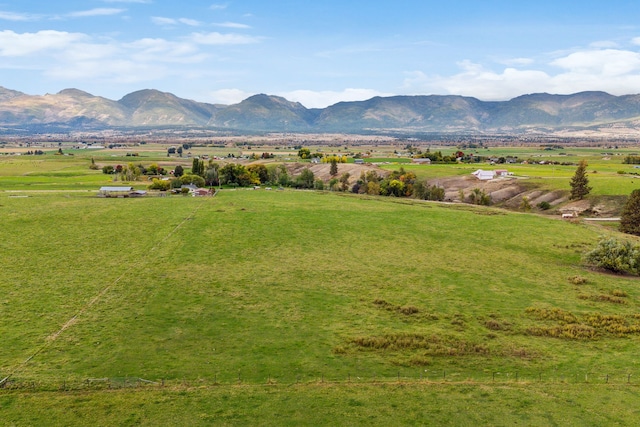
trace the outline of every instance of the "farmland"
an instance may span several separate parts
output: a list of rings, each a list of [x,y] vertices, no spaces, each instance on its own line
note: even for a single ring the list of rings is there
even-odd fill
[[[0,378],[9,377],[0,393],[0,409],[12,425],[54,424],[81,425],[90,420],[96,425],[333,424],[338,418],[346,424],[563,424],[631,424],[637,417],[640,370],[637,359],[640,293],[637,278],[605,274],[585,268],[581,256],[604,235],[617,234],[614,230],[542,215],[459,204],[445,204],[330,192],[223,189],[214,197],[196,198],[179,196],[132,199],[95,198],[97,187],[111,184],[110,176],[88,169],[90,156],[79,151],[73,156],[0,156],[0,212],[2,219],[0,298],[3,344],[0,348]],[[634,176],[617,173],[634,169],[617,159],[603,161],[602,149],[576,149],[575,156],[587,158],[595,196],[623,197],[634,188]],[[551,189],[565,189],[575,166],[517,165],[510,170]],[[407,166],[428,179],[466,173],[471,165]],[[107,150],[90,154],[99,164],[128,161]],[[134,161],[179,162],[151,149]]]

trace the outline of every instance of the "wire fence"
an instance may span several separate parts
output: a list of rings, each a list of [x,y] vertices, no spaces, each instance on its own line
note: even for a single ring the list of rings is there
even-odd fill
[[[397,375],[355,374],[343,374],[333,375],[321,373],[317,375],[291,375],[273,376],[269,374],[262,378],[243,376],[242,372],[215,375],[211,378],[175,379],[148,379],[137,377],[121,377],[73,379],[46,379],[6,378],[0,385],[0,390],[39,391],[81,391],[86,390],[186,388],[194,387],[254,386],[328,385],[382,385],[386,384],[405,385],[449,385],[453,386],[462,384],[495,385],[518,385],[524,387],[537,384],[554,384],[603,386],[612,385],[640,386],[640,376],[630,372],[604,373],[593,373],[531,372],[521,373],[517,371],[509,372],[464,372],[443,370],[439,371],[424,371],[409,373],[398,371]]]

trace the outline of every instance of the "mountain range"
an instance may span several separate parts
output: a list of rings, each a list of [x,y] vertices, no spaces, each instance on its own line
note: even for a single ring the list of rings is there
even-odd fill
[[[131,93],[116,101],[90,94],[77,89],[66,89],[56,94],[32,95],[0,87],[0,125],[3,129],[39,127],[55,127],[74,130],[117,128],[191,127],[242,132],[308,132],[312,133],[333,132],[358,133],[384,132],[399,133],[500,133],[510,134],[528,132],[550,133],[566,130],[581,130],[609,128],[640,130],[640,95],[613,96],[604,92],[582,92],[569,95],[535,94],[523,95],[507,101],[484,101],[471,97],[448,95],[374,97],[365,101],[341,102],[322,109],[308,109],[299,103],[289,101],[281,97],[262,94],[252,96],[235,105],[218,105],[183,99],[170,93],[147,89]]]

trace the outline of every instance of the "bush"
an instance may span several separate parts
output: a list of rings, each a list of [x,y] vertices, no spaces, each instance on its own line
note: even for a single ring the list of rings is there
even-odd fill
[[[598,243],[596,247],[585,255],[585,261],[594,267],[617,273],[627,273],[636,275],[640,275],[640,247],[633,245],[629,241],[620,242],[613,237],[608,239],[601,239]]]
[[[541,210],[547,210],[551,208],[551,204],[550,203],[546,201],[543,201],[539,203],[538,202],[537,207]]]

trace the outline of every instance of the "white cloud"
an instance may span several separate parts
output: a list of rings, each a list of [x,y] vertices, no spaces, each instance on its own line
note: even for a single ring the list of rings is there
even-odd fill
[[[144,4],[148,4],[152,3],[152,0],[102,0],[103,2],[108,3],[133,3]]]
[[[183,24],[190,26],[200,26],[201,24],[199,21],[191,19],[185,18],[179,18],[181,19],[177,20]]]
[[[75,18],[85,17],[102,16],[107,16],[116,15],[122,13],[126,11],[126,9],[106,8],[96,8],[90,10],[74,12],[68,14],[67,16]]]
[[[567,70],[573,73],[593,75],[604,77],[612,77],[624,75],[633,72],[640,71],[640,54],[636,52],[611,49],[606,49],[602,50],[595,50],[583,51],[572,53],[565,57],[554,60],[551,64]]]
[[[148,63],[176,62],[184,64],[201,62],[208,57],[200,52],[195,45],[185,42],[175,42],[162,39],[158,39],[144,38],[122,46],[129,51],[130,56],[134,59],[141,62]]]
[[[187,18],[178,18],[178,19],[163,17],[152,17],[151,19],[154,24],[161,26],[175,26],[181,24],[189,26],[199,26],[203,24],[199,21]]]
[[[8,12],[4,11],[0,11],[0,20],[17,21],[33,21],[38,20],[42,17],[40,15],[36,15],[21,13]]]
[[[226,34],[215,32],[208,33],[192,33],[191,38],[195,43],[206,45],[230,45],[251,44],[260,42],[263,38],[230,33]]]
[[[154,24],[162,26],[168,26],[177,25],[178,21],[176,19],[163,17],[151,17],[151,20]]]
[[[518,67],[530,65],[534,63],[535,62],[533,59],[529,58],[509,58],[511,59],[507,59],[499,61],[501,64],[513,67]]]
[[[211,11],[212,10],[223,10],[227,8],[229,6],[226,4],[214,4],[210,6]]]
[[[640,53],[628,50],[602,48],[602,49],[591,48],[563,54],[545,64],[539,64],[538,69],[531,68],[519,69],[508,66],[499,70],[489,69],[483,65],[466,60],[458,64],[460,71],[452,75],[428,75],[419,71],[407,73],[401,89],[406,93],[450,94],[470,96],[485,100],[504,100],[528,93],[544,92],[562,94],[596,90],[604,91],[617,95],[640,92]],[[522,66],[532,65],[523,60]]]
[[[220,27],[228,28],[241,29],[248,29],[252,28],[248,25],[239,23],[229,22],[225,22],[223,23],[216,23],[213,25]]]
[[[25,33],[19,34],[10,30],[0,31],[0,56],[11,57],[23,57],[31,55],[37,52],[50,51],[52,50],[57,51],[69,48],[74,43],[88,39],[86,35],[79,33],[72,33],[49,30],[40,31],[36,33]]]

